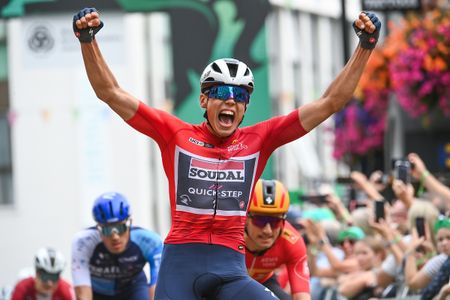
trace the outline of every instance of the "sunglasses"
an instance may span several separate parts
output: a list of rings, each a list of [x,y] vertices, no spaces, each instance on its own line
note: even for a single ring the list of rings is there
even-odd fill
[[[98,225],[98,227],[102,235],[108,237],[115,233],[119,235],[121,235],[125,233],[128,229],[130,226],[129,222],[125,222],[127,223],[122,223],[107,225]]]
[[[208,97],[217,99],[225,101],[231,98],[235,100],[236,102],[248,104],[250,98],[250,94],[245,88],[237,86],[227,85],[219,85],[211,87],[208,93]]]
[[[49,273],[44,270],[37,270],[37,275],[43,282],[47,282],[49,281],[54,282],[58,282],[60,277],[60,273]]]
[[[346,239],[344,240],[339,242],[339,243],[342,247],[345,243],[346,242],[347,242],[351,245],[354,245],[356,242],[356,240],[350,239]]]
[[[276,229],[280,227],[284,224],[284,218],[268,216],[258,215],[250,215],[249,213],[248,217],[249,216],[253,225],[260,228],[264,228],[269,223],[272,229]]]

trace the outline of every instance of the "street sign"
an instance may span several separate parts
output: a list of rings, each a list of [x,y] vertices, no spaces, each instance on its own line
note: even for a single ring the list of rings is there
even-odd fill
[[[376,11],[394,11],[415,10],[421,10],[421,0],[362,0],[362,6],[363,10]]]

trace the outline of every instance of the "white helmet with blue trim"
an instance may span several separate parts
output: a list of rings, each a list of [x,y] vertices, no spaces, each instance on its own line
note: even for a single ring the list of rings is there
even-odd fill
[[[247,89],[251,95],[253,91],[254,87],[254,78],[252,72],[248,66],[244,63],[236,59],[232,58],[221,58],[223,59],[218,59],[209,64],[204,70],[201,76],[200,81],[201,91],[204,92],[212,86],[220,84],[225,84],[230,85],[241,86]]]

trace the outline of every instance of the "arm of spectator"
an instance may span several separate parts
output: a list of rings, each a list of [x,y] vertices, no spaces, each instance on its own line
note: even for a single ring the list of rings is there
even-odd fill
[[[421,158],[415,153],[411,153],[407,156],[409,160],[414,166],[411,171],[413,177],[420,181],[427,189],[436,193],[440,195],[446,199],[447,203],[450,203],[450,189],[442,183],[427,170],[425,165]]]
[[[339,294],[347,298],[351,298],[360,293],[367,287],[372,287],[376,285],[376,278],[375,273],[371,271],[361,273],[359,272],[352,274],[340,283],[338,289]]]
[[[449,283],[445,285],[444,285],[441,289],[437,297],[437,300],[446,300],[449,295],[450,297],[450,283]]]
[[[423,286],[418,280],[424,280],[423,275],[419,273],[417,269],[416,258],[416,250],[424,241],[423,237],[419,238],[415,230],[413,228],[412,236],[411,240],[407,247],[405,254],[405,267],[404,271],[405,275],[405,281],[409,288],[416,290],[421,288],[430,282],[428,280]]]
[[[386,188],[386,184],[383,179],[384,178],[384,174],[382,171],[378,170],[372,172],[369,177],[369,182],[374,185],[375,188],[380,192]]]
[[[383,197],[378,191],[375,187],[367,178],[363,173],[356,171],[352,171],[350,175],[350,176],[357,185],[373,200],[376,200],[384,198]]]
[[[414,200],[414,189],[412,185],[411,184],[405,185],[401,180],[395,179],[394,179],[392,183],[392,188],[396,196],[399,200],[403,202],[408,209],[410,208]]]
[[[359,270],[359,265],[356,259],[347,258],[343,260],[341,260],[334,254],[332,246],[329,242],[324,229],[320,223],[312,223],[312,227],[314,228],[314,231],[319,238],[320,241],[322,241],[320,246],[322,251],[326,256],[331,267],[338,273],[346,273],[355,271]]]
[[[395,282],[395,277],[382,270],[378,270],[376,273],[376,277],[377,285],[380,287],[385,288],[392,283]]]
[[[351,222],[351,217],[347,209],[343,204],[341,200],[338,196],[333,193],[331,193],[326,197],[327,205],[333,212],[338,220],[342,222],[347,223]]]
[[[317,228],[313,226],[315,224],[309,219],[302,222],[303,226],[305,227],[305,231],[309,241],[309,245],[307,248],[307,254],[308,264],[310,271],[311,276],[322,277],[328,277],[335,278],[337,275],[335,271],[331,268],[319,268],[316,262],[317,258],[317,254],[319,251],[319,236],[317,230]]]
[[[400,264],[403,258],[404,253],[405,245],[403,245],[402,236],[398,232],[391,228],[387,222],[380,218],[379,222],[374,222],[373,220],[369,221],[370,226],[376,230],[383,238],[383,239],[387,241],[387,245],[389,248],[390,252],[394,255],[396,263]]]
[[[310,247],[308,247],[308,264],[310,271],[311,276],[318,277],[324,277],[335,278],[337,277],[337,273],[331,268],[320,268],[317,266],[316,259],[317,259],[316,255],[317,253],[315,249]]]

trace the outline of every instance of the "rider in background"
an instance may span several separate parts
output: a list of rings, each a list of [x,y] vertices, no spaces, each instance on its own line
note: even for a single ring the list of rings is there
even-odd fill
[[[250,206],[245,229],[246,253],[246,263],[249,274],[256,280],[271,290],[279,299],[310,300],[309,285],[309,272],[307,261],[306,247],[302,237],[292,225],[285,220],[290,203],[289,195],[282,183],[276,180],[260,180],[256,184],[253,195],[250,200]],[[282,265],[286,265],[292,297],[281,288],[278,282],[274,271]]]
[[[132,225],[130,206],[127,200],[122,194],[111,192],[102,194],[95,200],[92,211],[94,219],[97,223],[96,227],[91,227],[76,234],[72,246],[72,277],[77,300],[142,300],[153,299],[157,275],[159,270],[161,254],[163,246],[160,236],[153,232]],[[148,261],[150,268],[150,279],[148,283],[143,269]]]
[[[69,283],[59,277],[65,266],[65,259],[61,253],[51,248],[41,248],[37,253],[35,257],[35,266],[36,276],[26,278],[18,282],[13,291],[12,294],[11,300],[70,300],[74,299],[73,291]]]
[[[86,8],[75,14],[72,23],[75,35],[79,40],[84,63],[89,81],[97,96],[132,127],[156,142],[160,149],[165,173],[168,178],[172,228],[166,238],[155,295],[156,299],[195,300],[204,297],[219,299],[271,299],[275,298],[269,290],[248,276],[245,261],[245,246],[244,231],[250,198],[255,184],[261,175],[270,156],[276,149],[303,136],[342,108],[349,102],[378,38],[381,24],[375,14],[362,12],[352,26],[361,41],[348,63],[319,99],[311,101],[286,115],[274,117],[251,126],[239,128],[255,87],[254,78],[249,67],[238,59],[222,58],[210,63],[200,77],[200,89],[199,102],[207,121],[200,124],[190,124],[167,112],[149,106],[121,87],[103,57],[95,35],[104,25],[96,9]]]

